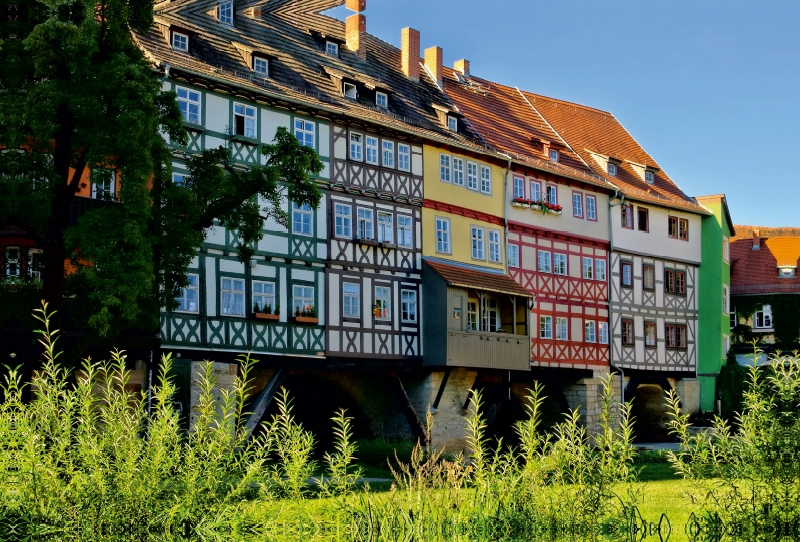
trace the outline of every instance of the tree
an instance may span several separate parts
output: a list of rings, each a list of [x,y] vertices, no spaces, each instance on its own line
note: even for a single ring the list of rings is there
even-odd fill
[[[81,348],[100,338],[133,328],[155,331],[161,306],[171,306],[180,287],[186,285],[185,270],[214,218],[239,233],[240,258],[247,259],[252,243],[258,239],[263,218],[270,215],[285,224],[288,218],[278,206],[282,196],[318,207],[320,195],[311,177],[323,168],[314,150],[302,146],[288,131],[279,131],[273,144],[262,148],[268,163],[243,172],[233,169],[227,148],[209,150],[191,160],[191,175],[185,185],[175,186],[171,179],[169,150],[160,133],[181,145],[188,141],[174,93],[162,91],[159,75],[131,40],[132,31],[145,32],[153,23],[153,0],[38,0],[7,8],[11,15],[2,23],[0,94],[0,229],[11,224],[21,227],[42,251],[41,296],[64,317],[64,298],[76,298],[69,308],[69,321],[57,321],[58,326],[72,325],[85,332]],[[112,187],[116,176],[119,188],[112,193],[96,190],[97,199],[89,202],[77,196],[94,186]],[[13,296],[14,292],[0,288],[0,296]],[[30,299],[30,311],[38,305],[38,299]],[[24,272],[18,280],[33,282]]]

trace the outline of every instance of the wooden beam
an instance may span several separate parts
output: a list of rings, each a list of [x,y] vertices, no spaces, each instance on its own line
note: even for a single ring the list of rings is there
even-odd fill
[[[419,417],[410,400],[397,373],[391,370],[388,375],[388,381],[398,403],[409,424],[412,433],[415,439],[425,446],[429,445],[427,430],[425,425]]]
[[[255,400],[253,406],[253,410],[248,418],[245,426],[248,440],[260,421],[269,405],[286,377],[286,369],[278,369],[264,388]]]
[[[439,404],[450,375],[452,368],[448,367],[445,372],[434,402],[431,409],[438,409]]]

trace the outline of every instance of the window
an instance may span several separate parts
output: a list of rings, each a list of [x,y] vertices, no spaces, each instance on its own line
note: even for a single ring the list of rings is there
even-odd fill
[[[197,313],[199,312],[199,275],[195,274],[187,274],[188,286],[181,288],[181,295],[175,300],[178,302],[178,306],[176,310],[180,312]]]
[[[363,135],[355,133],[350,133],[350,159],[353,160],[359,161],[363,160]]]
[[[229,25],[233,25],[233,2],[226,2],[221,4],[220,3],[218,14],[219,12],[219,21],[225,24]]]
[[[501,245],[500,241],[501,235],[499,230],[489,229],[488,232],[489,261],[495,263],[501,263]]]
[[[394,142],[385,140],[382,142],[383,156],[383,161],[382,166],[389,168],[395,168],[394,159]]]
[[[727,335],[723,335],[723,340],[722,357],[726,357],[730,348],[730,337]]]
[[[649,232],[649,214],[648,209],[643,208],[639,207],[637,210],[637,230],[642,231]]]
[[[595,259],[595,279],[599,281],[607,281],[606,268],[606,260],[602,259]]]
[[[729,302],[728,287],[727,285],[723,285],[722,296],[722,305],[724,315],[729,313]]]
[[[293,288],[293,314],[296,315],[305,311],[310,311],[314,310],[314,288],[310,286],[294,285]]]
[[[738,319],[734,310],[730,314],[730,329],[734,329],[738,324]]]
[[[687,219],[680,218],[679,221],[678,236],[679,240],[688,241],[689,229],[689,224]]]
[[[656,346],[656,324],[653,322],[644,322],[645,334],[645,346],[651,348]]]
[[[552,271],[551,264],[551,253],[547,251],[538,250],[538,272],[549,273]]]
[[[540,339],[553,339],[552,316],[540,316]]]
[[[557,191],[557,187],[554,185],[549,185],[546,187],[547,197],[547,202],[553,205],[558,205]]]
[[[404,171],[410,171],[410,146],[406,144],[398,143],[398,169]],[[462,172],[462,186],[463,184],[463,170]],[[463,163],[462,166],[463,169]]]
[[[510,267],[519,268],[519,245],[508,244],[507,247],[507,254],[508,266]]]
[[[629,320],[622,320],[622,343],[625,345],[634,345],[634,325],[633,321]]]
[[[315,127],[314,123],[298,119],[295,119],[295,135],[302,145],[313,148],[315,147]]]
[[[349,98],[354,100],[357,99],[357,89],[355,85],[351,83],[343,82],[343,93],[344,97]]]
[[[198,92],[179,87],[176,88],[177,96],[177,100],[185,122],[193,124],[200,124],[200,93]]]
[[[440,253],[451,254],[450,233],[450,223],[449,219],[441,218],[436,218],[436,251]]]
[[[596,342],[596,326],[594,321],[584,321],[584,327],[585,331],[584,338],[585,342],[594,343]]]
[[[370,240],[374,239],[374,219],[373,210],[371,209],[358,208],[357,212],[358,228],[358,239]]]
[[[254,72],[265,75],[269,75],[269,62],[267,59],[258,57],[253,57],[253,68]]]
[[[244,280],[225,278],[221,278],[221,314],[231,316],[244,316]]]
[[[533,202],[540,202],[542,198],[541,199],[542,193],[542,187],[540,181],[531,181],[530,186],[530,200]]]
[[[21,264],[22,252],[21,247],[13,246],[6,246],[5,251],[5,275],[9,277],[17,277],[21,275]]]
[[[333,56],[338,57],[339,49],[338,45],[336,42],[326,41],[326,54]]]
[[[622,228],[629,229],[633,229],[633,209],[631,205],[623,205],[621,208]]]
[[[649,264],[643,264],[643,289],[648,290],[655,290],[655,275],[654,266]]]
[[[378,141],[378,137],[366,136],[366,162],[375,165],[379,165]]]
[[[413,225],[413,221],[412,217],[398,214],[397,218],[398,230],[398,236],[397,243],[399,247],[412,248],[413,246],[413,234],[412,229]]]
[[[525,195],[524,180],[523,178],[513,177],[513,199],[525,199]]]
[[[468,161],[467,166],[467,188],[471,190],[478,190],[478,168],[477,164]]]
[[[445,154],[440,154],[440,179],[442,182],[451,183],[451,167],[450,156]]]
[[[488,320],[486,330],[492,332],[497,332],[500,328],[500,322],[498,301],[491,298],[487,300],[487,318]]]
[[[360,318],[360,285],[355,283],[349,283],[345,282],[343,285],[343,306],[343,317],[348,318]]]
[[[583,218],[583,195],[578,192],[573,192],[572,198],[573,208],[573,216],[577,218]]]
[[[555,162],[559,162],[559,151],[555,149],[550,149],[549,154],[550,161]]]
[[[113,200],[115,195],[116,181],[116,176],[115,171],[102,168],[91,169],[90,175],[91,189],[91,198],[101,200]]]
[[[378,212],[377,216],[378,218],[378,241],[384,243],[388,243],[390,244],[394,242],[393,235],[394,231],[393,220],[393,215],[390,213],[382,212]]]
[[[587,220],[597,221],[596,196],[586,195],[586,216]]]
[[[467,324],[467,330],[478,330],[477,307],[477,301],[468,301],[468,306],[467,317],[468,315]]]
[[[687,349],[687,326],[683,325],[676,326],[677,330],[677,335],[678,341],[677,347],[680,349]]]
[[[381,92],[376,92],[376,98],[375,102],[377,107],[386,109],[388,106],[388,94]]]
[[[665,342],[666,348],[673,349],[677,347],[677,332],[675,324],[665,324]]]
[[[633,263],[625,261],[621,263],[621,286],[629,288],[633,286],[633,275],[632,271]]]
[[[655,177],[654,172],[650,171],[646,171],[645,174],[645,179],[646,183],[650,184],[654,184],[655,180]]]
[[[593,266],[594,262],[594,259],[590,257],[582,257],[582,278],[590,280],[594,278],[594,270]]]
[[[763,305],[762,310],[755,312],[754,323],[754,328],[765,329],[772,328],[773,324],[772,319],[771,305]]]
[[[553,273],[559,275],[567,275],[567,258],[566,254],[554,253],[553,256]]]
[[[275,283],[271,282],[257,281],[252,282],[254,312],[264,312],[269,314],[273,314],[276,308],[275,295]]]
[[[672,269],[665,269],[665,284],[664,288],[667,293],[672,293],[672,294],[676,293],[675,284],[675,271]]]
[[[488,194],[491,194],[492,190],[491,177],[491,168],[486,166],[481,166],[481,192]]]
[[[610,176],[612,176],[616,177],[617,173],[617,166],[615,163],[609,162],[607,166],[607,171]]]
[[[417,323],[417,295],[416,291],[408,290],[401,290],[401,318],[403,323]]]
[[[729,238],[727,237],[723,237],[723,261],[727,263],[731,262],[730,261],[730,245]]]
[[[312,235],[312,226],[313,212],[311,208],[307,203],[300,206],[296,203],[292,201],[292,233],[302,235]]]
[[[458,129],[458,122],[456,117],[448,115],[447,118],[447,126],[450,131],[452,131],[456,132]]]
[[[172,179],[173,183],[177,186],[181,186],[185,185],[186,181],[186,175],[181,173],[173,173],[172,175]]]
[[[379,320],[391,320],[391,287],[375,286],[375,301],[374,316]]]
[[[608,322],[599,322],[598,325],[598,342],[601,344],[608,344],[609,335],[608,332]]]
[[[568,319],[564,317],[556,317],[556,340],[568,340]]]
[[[350,205],[337,203],[334,205],[335,217],[335,236],[348,239],[352,239],[352,209]]]
[[[668,219],[668,238],[678,239],[678,217],[669,216]]]
[[[485,231],[483,227],[471,226],[472,254],[472,259],[485,260],[485,254],[484,241]]]
[[[234,104],[234,121],[235,135],[238,135],[253,138],[257,138],[256,127],[256,109],[242,104]]]
[[[686,295],[686,273],[682,271],[676,271],[675,275],[676,295]]]
[[[459,158],[454,157],[452,161],[453,169],[453,176],[452,181],[454,185],[459,186],[464,186],[464,160]]]
[[[173,30],[172,39],[172,46],[174,50],[184,52],[188,52],[188,45],[189,39],[188,35],[174,31]]]

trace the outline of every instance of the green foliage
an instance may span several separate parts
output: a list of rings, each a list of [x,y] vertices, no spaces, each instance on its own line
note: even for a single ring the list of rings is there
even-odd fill
[[[789,345],[797,344],[800,333],[800,296],[772,294],[770,295],[740,296],[735,300],[735,310],[738,318],[750,319],[763,305],[770,305],[772,310],[774,334],[778,342]],[[739,343],[751,343],[753,339],[758,337],[749,326],[739,324],[734,330],[734,336]]]
[[[722,417],[730,421],[735,419],[736,413],[740,413],[742,410],[744,395],[747,386],[748,378],[748,370],[737,362],[736,355],[733,349],[729,349],[726,364],[721,368],[720,373],[717,379],[717,388],[721,396],[721,413]]]

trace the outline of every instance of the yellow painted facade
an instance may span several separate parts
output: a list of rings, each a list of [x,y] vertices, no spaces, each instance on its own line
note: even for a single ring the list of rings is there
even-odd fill
[[[505,172],[503,168],[476,159],[426,145],[424,149],[424,191],[426,200],[460,207],[503,218],[504,214],[504,192]],[[423,255],[468,264],[504,270],[505,258],[505,238],[503,226],[454,213],[423,207],[422,214]],[[437,218],[448,221],[450,234],[450,252],[437,251]],[[483,258],[473,258],[472,243],[472,227],[483,228]],[[500,260],[496,262],[490,261],[490,233],[499,235]]]

